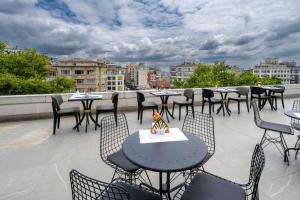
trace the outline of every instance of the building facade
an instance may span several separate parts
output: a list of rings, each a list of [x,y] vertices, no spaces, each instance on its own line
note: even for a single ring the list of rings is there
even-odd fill
[[[81,92],[97,92],[106,91],[107,89],[107,69],[106,64],[102,61],[98,60],[94,61],[92,60],[76,59],[72,59],[70,60],[66,60],[60,61],[60,63],[56,66],[52,66],[57,73],[55,74],[60,75],[61,75],[74,80],[76,81],[76,90],[77,90]]]
[[[125,69],[120,66],[113,64],[107,64],[107,91],[123,91],[125,88],[125,83],[124,85],[125,79],[124,77],[125,73]]]
[[[262,78],[266,76],[275,76],[281,80],[281,84],[290,84],[291,82],[292,67],[288,65],[284,62],[279,62],[278,58],[266,58],[258,65],[254,66],[253,71],[253,73],[258,75],[258,76]]]
[[[178,65],[172,66],[170,68],[171,81],[173,82],[176,81],[184,81],[188,79],[193,73],[197,68],[198,64],[190,62],[185,62],[183,63]]]
[[[133,87],[133,88],[138,89],[145,89],[149,88],[148,81],[148,70],[144,63],[140,63],[137,65],[133,64],[129,64],[125,66],[125,82]]]

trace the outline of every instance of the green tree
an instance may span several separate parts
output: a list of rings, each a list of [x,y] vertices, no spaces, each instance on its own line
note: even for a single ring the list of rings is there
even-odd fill
[[[258,85],[260,81],[260,79],[258,75],[256,75],[249,71],[245,71],[247,72],[243,72],[237,79],[237,85],[244,86],[249,86]]]
[[[38,54],[36,50],[30,49],[18,52],[12,53],[7,53],[4,51],[5,47],[4,43],[0,41],[0,95],[7,95],[30,94],[41,94],[50,93],[69,92],[74,89],[76,84],[74,80],[70,80],[60,76],[57,77],[53,80],[46,80],[50,70],[48,65],[48,61],[45,57]]]
[[[201,88],[206,87],[214,87],[216,84],[214,75],[212,70],[209,65],[201,64],[199,64],[197,68],[191,76],[183,85],[183,87],[189,88],[193,88],[197,87]]]

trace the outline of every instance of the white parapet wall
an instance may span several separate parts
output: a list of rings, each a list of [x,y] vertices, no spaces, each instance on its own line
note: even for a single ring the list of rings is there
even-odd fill
[[[7,121],[28,120],[44,118],[53,116],[52,115],[51,94],[40,94],[36,95],[20,95],[4,96],[0,96],[0,122]],[[137,106],[136,91],[123,91],[119,93],[119,98],[118,111],[133,111],[137,110]],[[296,97],[300,97],[300,84],[295,85],[286,85],[286,89],[284,95],[288,98]],[[99,92],[98,94],[103,95],[103,100],[93,102],[93,109],[98,105],[111,104],[111,92]],[[62,105],[62,107],[77,106],[82,107],[81,102],[68,102],[68,98],[73,94],[61,94],[65,102]],[[155,97],[149,93],[155,90],[144,90],[140,92],[144,92],[147,101],[153,101],[161,105],[161,101],[159,97]],[[201,98],[202,88],[193,88],[195,92],[195,104],[198,105],[201,103],[202,97]],[[173,100],[184,99],[183,96],[176,96],[174,97],[170,97],[169,101],[170,105],[173,101]],[[184,89],[172,89],[182,94],[183,94]]]

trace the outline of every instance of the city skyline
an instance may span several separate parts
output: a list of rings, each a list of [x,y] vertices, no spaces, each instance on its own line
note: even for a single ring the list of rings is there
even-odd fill
[[[5,0],[0,2],[0,39],[21,48],[36,48],[40,52],[61,58],[68,57],[106,58],[119,64],[141,62],[162,67],[165,72],[169,66],[178,64],[185,60],[190,60],[196,62],[212,63],[216,60],[223,60],[232,65],[237,65],[241,67],[250,67],[260,62],[264,57],[277,57],[281,60],[294,60],[299,63],[300,59],[300,16],[298,12],[300,2],[294,1],[277,1],[273,0],[244,2],[237,0],[226,1],[225,6],[221,0],[209,1],[178,1],[174,0],[150,1],[134,0],[102,1],[56,0],[52,1],[40,0]]]

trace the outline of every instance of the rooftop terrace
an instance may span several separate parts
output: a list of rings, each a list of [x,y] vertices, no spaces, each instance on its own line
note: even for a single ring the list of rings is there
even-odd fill
[[[110,181],[114,171],[102,162],[99,155],[99,131],[94,131],[91,125],[86,135],[82,126],[79,134],[71,129],[74,124],[74,118],[63,118],[61,126],[54,137],[52,133],[52,119],[45,119],[28,121],[8,122],[1,122],[0,129],[0,199],[11,200],[16,199],[45,200],[62,199],[71,200],[69,177],[69,171],[74,168],[88,175],[104,181]],[[260,141],[263,131],[255,126],[252,111],[248,114],[245,107],[242,103],[240,116],[237,112],[236,104],[231,104],[232,112],[231,116],[214,115],[216,140],[216,153],[205,166],[206,170],[239,183],[244,183],[248,181],[250,160],[255,144]],[[290,159],[290,167],[283,162],[283,158],[272,144],[265,149],[266,159],[266,165],[260,183],[260,200],[295,200],[300,198],[300,161],[294,160],[292,152]],[[151,121],[150,112],[145,112],[142,126],[137,121],[137,113],[127,111],[126,115],[131,133],[141,128],[150,127]],[[269,121],[289,124],[290,119],[283,114],[284,110],[280,107],[277,111],[271,111],[269,107],[265,107],[262,112],[262,118]],[[170,127],[181,127],[183,122],[176,119],[170,122]],[[289,147],[295,143],[296,136],[285,137]],[[149,173],[154,184],[158,184],[158,173]],[[294,99],[286,99],[286,110],[290,109]],[[196,107],[196,111],[201,111],[200,107]]]

